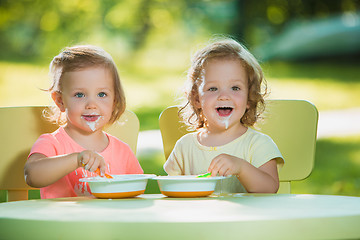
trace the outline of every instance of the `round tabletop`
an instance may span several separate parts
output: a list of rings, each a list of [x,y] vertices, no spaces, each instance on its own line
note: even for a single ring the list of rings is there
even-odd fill
[[[5,239],[138,239],[221,239],[227,238],[258,239],[307,239],[311,238],[324,239],[360,238],[360,197],[320,195],[268,194],[243,194],[215,195],[205,198],[169,198],[159,194],[143,194],[136,198],[122,199],[98,199],[85,197],[20,201],[0,204],[0,235]]]

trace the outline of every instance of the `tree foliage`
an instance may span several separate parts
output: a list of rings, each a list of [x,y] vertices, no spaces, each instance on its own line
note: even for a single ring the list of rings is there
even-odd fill
[[[65,46],[85,42],[100,43],[129,52],[140,50],[150,41],[155,41],[161,37],[165,39],[176,32],[182,33],[189,42],[200,35],[229,34],[250,44],[259,44],[281,30],[289,20],[296,18],[304,18],[323,17],[331,14],[359,10],[359,0],[295,0],[291,1],[281,0],[252,1],[238,0],[120,0],[49,0],[45,1],[37,0],[0,0],[0,46],[2,59],[36,59],[55,54]]]

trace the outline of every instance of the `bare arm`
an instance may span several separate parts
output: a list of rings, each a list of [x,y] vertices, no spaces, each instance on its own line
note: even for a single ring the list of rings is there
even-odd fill
[[[105,163],[103,157],[97,153],[93,151],[86,150],[80,153],[74,153],[63,155],[51,157],[47,157],[44,155],[39,153],[35,153],[30,156],[27,161],[24,168],[24,172],[26,183],[31,186],[38,188],[45,187],[57,181],[68,174],[80,167],[83,167],[87,170],[91,171],[95,171],[99,167],[102,173],[106,172],[105,171]]]
[[[249,164],[244,165],[241,172],[236,176],[242,184],[249,193],[277,193],[279,186],[279,180],[277,167],[277,163],[275,159],[272,159],[261,166],[257,168],[252,165],[245,161],[243,161]]]
[[[273,159],[267,162],[258,168],[252,165],[248,162],[242,159],[226,154],[221,154],[214,158],[209,167],[208,171],[212,173],[212,176],[216,176],[217,174],[225,176],[228,175],[236,175],[239,180],[248,192],[253,193],[276,193],[279,187],[279,179],[278,175],[276,159]]]

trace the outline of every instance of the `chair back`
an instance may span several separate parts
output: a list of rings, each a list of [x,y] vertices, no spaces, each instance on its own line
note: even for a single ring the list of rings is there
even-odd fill
[[[268,100],[266,103],[266,111],[263,115],[263,119],[259,121],[254,127],[254,129],[270,136],[277,145],[285,160],[285,164],[279,173],[280,185],[278,193],[291,193],[290,185],[291,181],[298,181],[307,178],[311,173],[314,165],[318,114],[316,107],[308,101],[300,100]],[[165,158],[167,159],[173,148],[177,140],[188,132],[184,123],[181,122],[178,113],[178,106],[173,106],[164,110],[160,115],[159,122],[163,143]]]
[[[0,142],[0,150],[1,154],[0,165],[0,190],[7,190],[7,201],[28,200],[28,190],[35,189],[27,185],[24,178],[24,165],[30,152],[32,146],[40,135],[46,133],[50,133],[56,130],[58,126],[51,123],[42,117],[42,113],[45,107],[43,106],[27,106],[23,107],[0,107],[0,131],[1,135]],[[133,112],[125,111],[119,120],[106,130],[110,134],[115,136],[125,142],[130,146],[134,153],[136,153],[136,149],[139,130],[139,121],[137,117]]]

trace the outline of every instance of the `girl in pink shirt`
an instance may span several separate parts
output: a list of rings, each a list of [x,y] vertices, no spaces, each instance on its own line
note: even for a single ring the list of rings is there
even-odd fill
[[[41,135],[33,146],[24,169],[26,182],[30,186],[40,188],[41,198],[71,197],[89,195],[90,190],[86,183],[78,182],[81,177],[96,176],[94,172],[98,167],[102,176],[106,173],[113,174],[141,174],[143,171],[138,161],[128,145],[103,131],[104,127],[116,122],[125,110],[125,97],[116,66],[110,55],[100,48],[93,46],[75,46],[66,49],[53,59],[50,65],[50,71],[53,81],[49,91],[56,105],[48,116],[50,120],[59,124],[60,128],[53,133]]]

